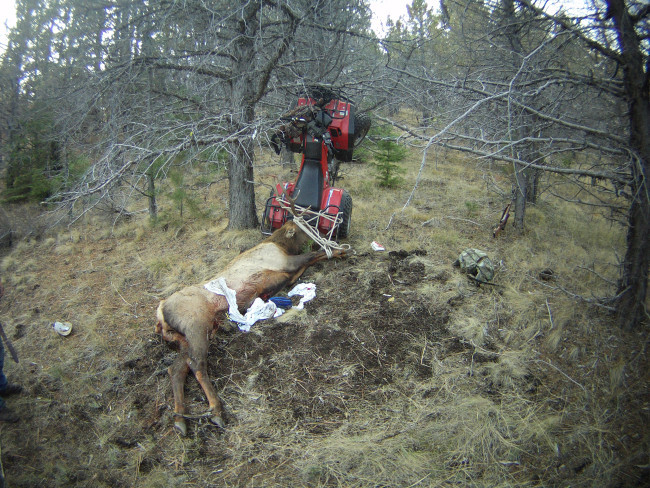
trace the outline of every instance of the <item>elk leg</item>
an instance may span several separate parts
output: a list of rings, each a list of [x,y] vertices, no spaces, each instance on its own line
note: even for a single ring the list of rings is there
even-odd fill
[[[327,259],[327,255],[325,251],[315,251],[304,254],[288,257],[288,263],[287,270],[283,272],[278,271],[273,273],[268,281],[263,282],[261,288],[257,290],[256,296],[265,295],[271,296],[286,287],[291,286],[300,278],[307,268],[320,261]],[[345,250],[334,250],[332,255],[333,259],[343,257],[347,254]],[[243,302],[250,306],[250,302]]]
[[[298,264],[304,268],[308,267],[320,261],[327,259],[327,253],[322,250],[318,251],[314,251],[300,255],[294,257],[297,258],[303,258],[297,260]],[[344,257],[347,253],[345,249],[336,249],[332,251],[332,258],[340,258]]]
[[[183,416],[185,412],[184,399],[184,386],[187,375],[189,371],[188,357],[186,348],[182,347],[180,355],[176,358],[174,362],[168,369],[171,380],[174,399],[174,413],[175,427],[181,435],[185,436],[187,428],[185,420]]]
[[[320,261],[327,259],[327,254],[322,250],[320,251],[315,251],[301,255],[294,256],[294,261],[295,271],[290,274],[290,278],[286,286],[291,286],[297,281],[307,268]],[[332,254],[332,258],[340,258],[346,255],[346,250],[334,250]]]
[[[222,417],[222,413],[223,411],[221,402],[216,391],[207,374],[207,372],[197,371],[195,375],[205,393],[208,400],[212,416],[210,420],[212,423],[225,430],[225,424]]]
[[[208,375],[206,361],[204,360],[190,360],[189,365],[202,388],[208,400],[211,413],[210,421],[219,427],[225,430],[225,425],[222,418],[222,405],[217,393]]]
[[[208,400],[211,413],[211,422],[222,428],[226,428],[222,419],[222,405],[215,388],[211,382],[207,372],[207,359],[209,343],[207,338],[213,327],[213,322],[206,316],[202,327],[195,327],[192,336],[188,338],[189,348],[189,360],[188,364],[197,380],[201,386]]]

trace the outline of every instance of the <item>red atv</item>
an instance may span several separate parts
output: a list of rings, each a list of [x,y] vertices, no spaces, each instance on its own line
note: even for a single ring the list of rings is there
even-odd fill
[[[352,199],[346,190],[332,187],[338,177],[339,162],[351,162],[354,149],[365,137],[370,127],[370,118],[365,114],[357,114],[353,102],[328,88],[321,86],[311,86],[305,96],[299,98],[296,108],[282,118],[286,123],[271,140],[274,148],[279,155],[282,143],[291,151],[303,154],[297,178],[293,183],[286,182],[278,184],[266,203],[261,226],[263,234],[269,235],[293,217],[288,208],[291,203],[307,222],[330,240],[336,240],[348,237],[351,219]]]

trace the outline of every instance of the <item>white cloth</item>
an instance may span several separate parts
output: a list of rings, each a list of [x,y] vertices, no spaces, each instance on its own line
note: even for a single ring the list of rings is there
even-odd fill
[[[304,303],[305,303],[313,299],[316,295],[316,285],[312,283],[302,283],[295,286],[288,294],[289,297],[296,295],[302,296],[298,305],[293,307],[300,310],[304,308]]]
[[[282,310],[277,308],[274,302],[265,302],[257,297],[244,316],[239,311],[236,299],[236,292],[228,287],[223,276],[205,284],[204,287],[208,290],[212,292],[226,297],[229,307],[228,315],[230,320],[236,322],[241,330],[245,332],[249,332],[252,325],[257,321],[279,316],[282,314]]]

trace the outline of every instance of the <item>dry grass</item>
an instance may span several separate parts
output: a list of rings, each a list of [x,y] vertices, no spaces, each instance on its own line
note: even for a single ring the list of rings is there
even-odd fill
[[[202,419],[189,421],[189,436],[181,439],[171,428],[171,391],[166,371],[175,354],[152,333],[157,301],[183,286],[211,279],[226,262],[261,239],[258,231],[226,231],[225,181],[203,188],[201,198],[212,219],[185,219],[175,227],[151,226],[143,215],[118,224],[90,215],[78,228],[20,241],[0,262],[7,293],[0,305],[5,329],[19,352],[21,363],[5,362],[9,377],[24,384],[27,393],[8,401],[24,417],[19,425],[1,425],[2,459],[10,486],[131,486],[135,487],[212,486],[408,487],[439,486],[643,486],[649,479],[647,328],[631,333],[614,328],[610,317],[600,309],[566,295],[558,286],[588,298],[611,294],[612,286],[599,277],[616,280],[615,255],[623,246],[622,232],[600,216],[548,196],[529,210],[528,227],[522,234],[509,227],[496,241],[491,235],[505,202],[485,189],[487,179],[506,186],[504,174],[451,152],[431,152],[410,206],[403,209],[420,168],[421,154],[411,150],[403,185],[393,190],[378,190],[366,165],[346,164],[341,184],[354,199],[352,234],[348,242],[357,253],[344,261],[328,262],[308,270],[304,279],[318,283],[318,297],[303,310],[256,326],[252,333],[221,332],[211,344],[210,372],[227,409],[227,429],[221,432]],[[475,287],[450,264],[467,246],[486,250],[497,266],[496,287]],[[266,184],[296,176],[267,156],[256,172],[258,180]],[[193,413],[205,410],[205,400],[195,381],[187,380],[187,404]],[[73,322],[74,334],[64,339],[50,329],[54,319]],[[373,253],[369,245],[375,239],[396,253]],[[540,271],[553,270],[552,280],[540,279]],[[258,190],[258,210],[269,192]]]

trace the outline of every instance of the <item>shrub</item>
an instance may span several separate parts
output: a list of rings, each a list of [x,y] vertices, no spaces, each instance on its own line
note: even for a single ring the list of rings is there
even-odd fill
[[[403,180],[401,176],[405,171],[398,163],[406,157],[406,148],[396,143],[394,139],[394,135],[391,130],[387,128],[378,130],[380,138],[376,141],[377,151],[374,157],[375,161],[372,163],[376,171],[376,179],[380,187],[389,188],[393,188],[399,185]]]

